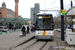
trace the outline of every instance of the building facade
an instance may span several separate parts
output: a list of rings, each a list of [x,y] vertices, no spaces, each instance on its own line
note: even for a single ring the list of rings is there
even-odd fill
[[[38,12],[39,14],[40,8],[39,3],[35,3],[35,7],[33,9],[33,21],[35,22],[37,15]]]
[[[33,9],[35,8],[31,8],[31,18],[33,21]]]
[[[6,3],[4,2],[2,3],[2,7],[0,7],[0,18],[8,18],[12,17],[10,18],[17,17],[18,17],[18,4],[19,0],[15,0],[15,12],[10,9],[6,8]]]

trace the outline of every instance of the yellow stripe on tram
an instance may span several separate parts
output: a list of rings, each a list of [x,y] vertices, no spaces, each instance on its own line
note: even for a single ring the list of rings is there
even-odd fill
[[[46,31],[43,31],[43,36],[46,36]]]

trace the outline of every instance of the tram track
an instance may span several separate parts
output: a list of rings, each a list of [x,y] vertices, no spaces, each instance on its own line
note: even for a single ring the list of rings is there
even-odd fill
[[[51,40],[38,40],[34,38],[31,38],[31,39],[20,44],[13,48],[8,49],[11,50],[42,50],[49,41],[52,42]],[[37,47],[38,47],[38,48],[37,49]]]
[[[34,43],[23,49],[24,50],[46,50],[44,49],[49,50],[51,49],[51,45],[52,46],[52,50],[59,50],[55,48],[53,48],[54,46],[58,46],[58,44],[56,43],[59,43],[51,40],[43,40],[45,41],[39,40],[41,41],[38,41]]]
[[[36,37],[34,36],[31,38],[26,41],[25,41],[22,43],[16,46],[17,47],[22,45],[34,39]]]
[[[46,43],[39,49],[42,50],[48,42],[47,40]]]
[[[58,38],[60,38],[60,37],[58,37],[60,34],[59,35],[58,34],[55,34],[55,37],[53,41],[52,40],[37,40],[37,39],[35,39],[35,37],[32,38],[27,41],[24,42],[18,45],[16,47],[14,47],[14,49],[11,50],[45,50],[46,49],[46,50],[51,50],[52,49],[52,50],[58,50],[59,49],[53,48],[54,46],[59,46],[59,44],[57,40],[60,40]],[[58,33],[58,31],[54,31]],[[58,38],[56,38],[57,36]]]
[[[14,50],[14,48],[18,48],[18,47],[22,46],[22,45],[30,42],[31,44],[31,40],[32,42],[35,38],[35,36],[34,36],[29,39],[21,43],[16,46],[8,48],[10,49],[8,50]],[[34,42],[36,42],[35,40]]]
[[[36,42],[35,42],[28,46],[24,49],[22,50],[29,50],[27,49],[38,42],[37,40]]]
[[[37,39],[37,41],[24,49],[22,50],[42,50],[47,43],[49,41],[40,41],[42,40],[38,41]]]
[[[51,44],[49,46],[51,47],[54,41],[49,41],[51,40],[47,41],[40,41],[42,40],[38,41],[38,39],[36,42],[25,48],[22,50],[43,50],[47,44],[48,45],[50,42]],[[58,41],[56,42],[57,44],[55,45],[59,46],[58,43]],[[48,50],[50,49],[48,46]],[[54,49],[55,50],[54,48],[51,49]],[[57,50],[59,49],[56,49],[56,50]],[[60,35],[60,34],[59,33],[59,35]],[[40,46],[40,44],[41,44],[41,45]]]
[[[56,32],[60,35],[61,35],[60,32],[62,32],[57,30],[54,32]]]
[[[58,40],[57,42],[53,41],[46,41],[42,42],[40,41],[36,41],[38,42],[34,43],[27,47],[22,50],[46,50],[44,49],[48,50],[52,50],[50,49],[54,50],[58,50],[58,48],[53,48],[54,46],[58,46],[60,45],[56,43],[58,43]],[[53,45],[53,43],[54,43],[54,44]],[[38,45],[37,46],[37,44],[38,44]],[[40,46],[40,44],[41,44],[41,45]]]
[[[16,47],[13,48],[11,47],[9,50],[42,50],[44,46],[47,44],[48,41],[37,40],[37,39],[35,39],[34,37],[18,45]],[[36,46],[36,48],[34,48]],[[30,49],[33,48],[33,49]],[[39,46],[39,47],[38,47]],[[37,47],[38,47],[38,48]],[[37,48],[37,49],[36,49]]]

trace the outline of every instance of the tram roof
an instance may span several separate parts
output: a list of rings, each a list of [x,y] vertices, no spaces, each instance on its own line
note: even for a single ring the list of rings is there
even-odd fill
[[[53,15],[49,13],[39,13],[36,15],[44,15],[42,16],[47,15]]]

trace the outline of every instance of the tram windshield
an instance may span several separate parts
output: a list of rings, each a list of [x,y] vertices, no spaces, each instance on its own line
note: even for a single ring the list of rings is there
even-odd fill
[[[53,30],[53,21],[52,17],[50,17],[46,16],[48,17],[43,17],[39,19],[40,18],[37,18],[36,23],[36,30]]]

